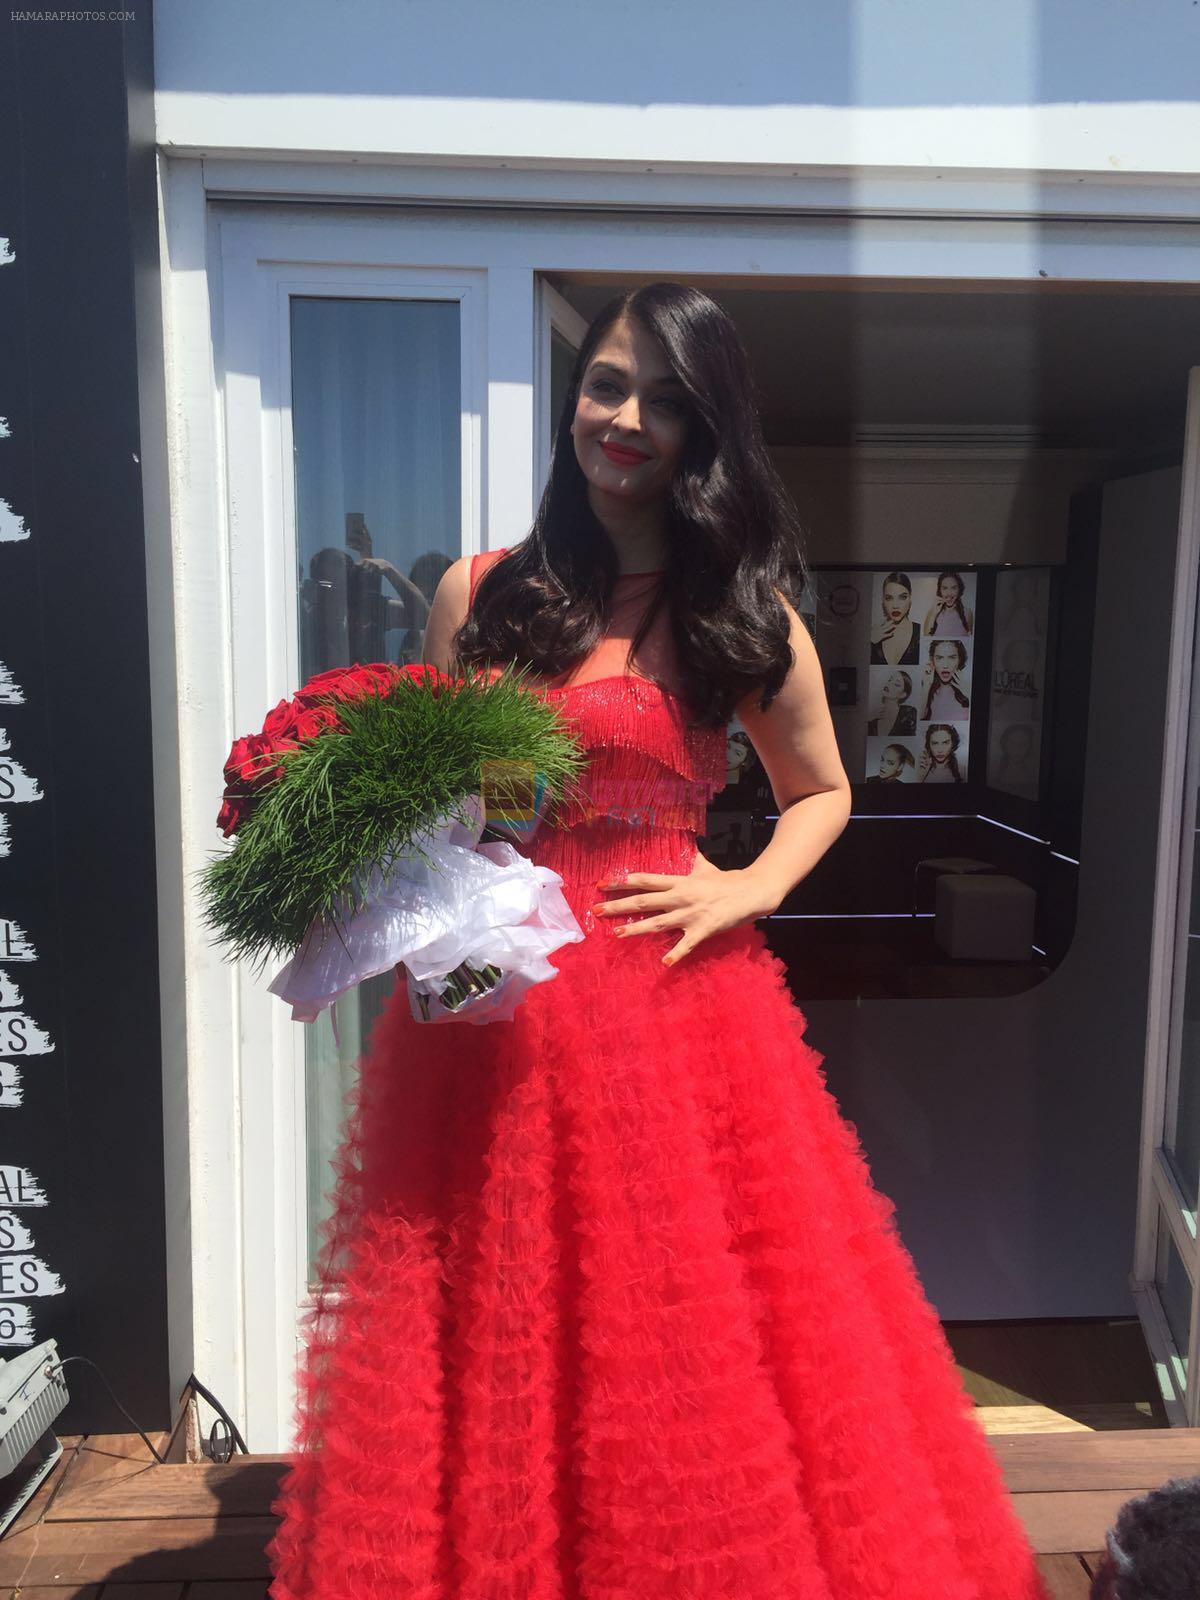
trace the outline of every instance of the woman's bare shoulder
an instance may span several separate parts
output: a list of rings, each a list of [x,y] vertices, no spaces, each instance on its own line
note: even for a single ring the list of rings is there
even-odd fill
[[[439,580],[426,622],[424,641],[424,660],[442,671],[450,671],[450,647],[452,639],[467,617],[470,600],[472,556],[463,556],[452,561]]]
[[[485,571],[512,547],[502,547],[454,559],[443,573],[435,591],[426,625],[424,660],[444,671],[449,671],[450,643],[468,615],[474,591]]]

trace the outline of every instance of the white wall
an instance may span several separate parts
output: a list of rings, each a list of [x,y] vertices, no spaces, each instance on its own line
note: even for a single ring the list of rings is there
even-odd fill
[[[1100,537],[1076,919],[1073,940],[1062,962],[1042,983],[1020,994],[1001,998],[805,1003],[808,1041],[825,1054],[829,1086],[864,1142],[875,1182],[896,1203],[901,1234],[943,1319],[1124,1316],[1134,1311],[1127,1280],[1133,1262],[1139,1136],[1169,655],[1169,626],[1130,629],[1130,617],[1169,616],[1175,573],[1181,477],[1177,468],[1117,480],[1105,487]],[[1137,650],[1137,693],[1130,692],[1129,650]],[[958,1048],[929,1048],[934,1039]]]
[[[910,565],[939,565],[952,557],[957,563],[1062,563],[1066,561],[1069,503],[1073,491],[1111,475],[1116,469],[1106,453],[1077,450],[1034,450],[979,457],[964,449],[914,451],[908,456],[845,448],[773,447],[772,458],[796,503],[804,525],[806,558],[814,565],[894,564],[898,549]]]
[[[211,152],[319,152],[425,160],[753,165],[781,170],[824,167],[1062,171],[1111,175],[1189,173],[1200,165],[1200,105],[1195,97],[1200,8],[1183,0],[770,0],[732,9],[725,0],[609,0],[605,6],[567,6],[558,0],[277,0],[155,0],[158,136],[164,146]]]

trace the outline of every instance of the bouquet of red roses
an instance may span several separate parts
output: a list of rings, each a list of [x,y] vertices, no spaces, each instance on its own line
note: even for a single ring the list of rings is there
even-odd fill
[[[508,668],[492,681],[452,678],[427,665],[368,664],[322,673],[269,713],[260,732],[235,740],[225,767],[226,786],[217,825],[234,847],[210,861],[201,874],[206,922],[237,957],[258,959],[286,950],[291,956],[269,987],[292,1005],[294,1019],[308,1021],[356,984],[395,967],[405,971],[413,1015],[421,1021],[506,1019],[529,986],[557,975],[547,955],[584,936],[561,891],[561,877],[533,864],[503,839],[482,842],[484,829],[528,837],[577,778],[583,757],[553,708],[523,685],[522,674]]]
[[[327,730],[340,728],[336,704],[390,688],[402,671],[415,681],[436,683],[441,674],[423,663],[402,669],[388,664],[368,664],[330,670],[312,677],[293,698],[279,702],[268,714],[259,733],[236,739],[224,766],[226,785],[217,824],[225,837],[238,832],[241,824],[250,816],[255,800],[282,771],[279,756]]]

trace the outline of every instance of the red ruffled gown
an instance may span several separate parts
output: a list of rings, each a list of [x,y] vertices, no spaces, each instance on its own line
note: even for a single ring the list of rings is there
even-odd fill
[[[269,1546],[274,1600],[1047,1600],[1031,1551],[885,1198],[872,1184],[854,1128],[839,1115],[778,960],[755,923],[712,936],[671,968],[660,963],[679,930],[613,938],[614,927],[637,916],[593,918],[597,881],[627,871],[688,872],[727,763],[723,730],[689,731],[675,693],[621,667],[650,574],[621,578],[611,634],[569,684],[545,684],[592,757],[586,780],[598,814],[577,805],[567,828],[541,826],[528,853],[557,871],[586,938],[555,953],[558,977],[529,991],[510,1022],[419,1025],[399,984],[373,1036],[351,1099],[298,1388],[296,1447],[273,1507],[281,1519]],[[639,664],[670,673],[666,620],[639,651]],[[475,560],[473,582],[497,551]]]

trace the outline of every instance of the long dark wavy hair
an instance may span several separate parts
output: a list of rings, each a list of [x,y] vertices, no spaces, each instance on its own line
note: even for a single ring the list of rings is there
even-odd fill
[[[684,391],[687,424],[683,456],[667,496],[665,572],[630,645],[631,661],[662,604],[666,604],[684,692],[698,724],[716,726],[727,724],[738,702],[757,689],[762,710],[776,697],[792,664],[788,618],[775,590],[796,606],[808,578],[800,521],[765,447],[750,363],[729,315],[699,289],[674,282],[656,282],[614,297],[591,323],[576,360],[556,433],[547,483],[529,535],[488,568],[477,585],[473,606],[451,644],[462,668],[515,662],[548,679],[566,672],[597,645],[605,629],[618,570],[617,550],[591,509],[570,431],[583,378],[599,343],[622,317],[634,318],[661,346]]]

